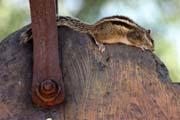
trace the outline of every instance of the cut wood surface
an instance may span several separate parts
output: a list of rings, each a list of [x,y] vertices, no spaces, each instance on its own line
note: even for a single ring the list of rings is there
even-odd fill
[[[60,44],[59,45],[62,52],[60,54],[60,61],[63,74],[63,78],[65,86],[65,102],[61,105],[51,109],[44,109],[39,107],[32,103],[31,96],[32,64],[33,60],[32,55],[32,41],[24,45],[18,43],[20,35],[26,28],[26,27],[12,34],[0,43],[0,120],[44,120],[49,117],[55,120],[180,120],[180,86],[177,84],[172,84],[166,67],[154,54],[148,51],[142,51],[141,49],[129,46],[118,44],[110,45],[106,45],[106,50],[104,53],[100,53],[92,38],[86,34],[81,34],[65,27],[58,28],[58,30]]]

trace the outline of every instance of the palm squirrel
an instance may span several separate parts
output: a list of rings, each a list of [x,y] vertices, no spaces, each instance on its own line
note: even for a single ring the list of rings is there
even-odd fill
[[[150,34],[150,30],[147,30],[139,25],[129,18],[124,16],[114,16],[106,17],[98,21],[94,24],[91,25],[80,21],[80,20],[71,17],[65,16],[60,16],[58,17],[57,18],[57,26],[66,26],[72,29],[81,33],[85,33],[90,35],[91,36],[92,36],[99,48],[99,50],[103,52],[105,49],[104,45],[102,44],[111,44],[120,43],[128,45],[137,47],[143,49],[141,50],[146,50],[154,51],[154,43],[152,38]],[[32,37],[31,27],[29,25],[29,27],[26,31],[21,34],[21,43],[25,43],[29,41]]]

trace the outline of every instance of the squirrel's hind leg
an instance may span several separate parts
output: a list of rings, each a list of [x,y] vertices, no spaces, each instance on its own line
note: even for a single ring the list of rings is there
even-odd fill
[[[20,44],[24,44],[31,40],[32,38],[32,31],[31,27],[28,27],[22,34],[21,32],[20,39]]]

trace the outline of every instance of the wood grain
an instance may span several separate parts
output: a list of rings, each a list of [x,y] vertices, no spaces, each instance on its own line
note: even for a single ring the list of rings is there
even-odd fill
[[[58,28],[60,49],[62,49],[59,55],[61,59],[60,61],[62,69],[65,88],[65,101],[63,105],[47,110],[40,108],[33,104],[31,100],[31,94],[32,64],[32,42],[30,42],[25,45],[19,45],[19,34],[26,29],[26,27],[12,34],[0,43],[0,105],[3,105],[3,110],[0,109],[1,115],[0,120],[12,120],[17,119],[26,120],[30,119],[37,120],[43,120],[48,117],[52,117],[55,120],[180,120],[180,86],[177,84],[172,84],[166,67],[154,54],[148,51],[144,52],[137,48],[119,44],[110,45],[106,45],[106,50],[104,53],[100,53],[93,40],[88,35],[79,33],[65,27]],[[10,110],[12,114],[8,114]]]

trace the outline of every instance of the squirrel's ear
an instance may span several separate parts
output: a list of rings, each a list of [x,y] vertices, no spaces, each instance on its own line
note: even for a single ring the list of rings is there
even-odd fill
[[[147,31],[150,35],[151,31],[149,28]]]

